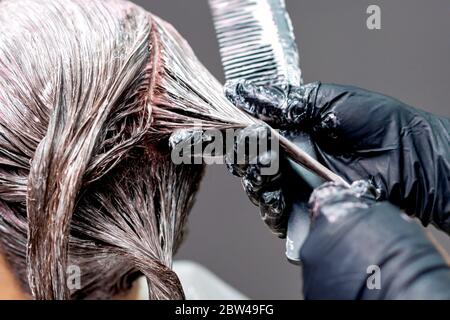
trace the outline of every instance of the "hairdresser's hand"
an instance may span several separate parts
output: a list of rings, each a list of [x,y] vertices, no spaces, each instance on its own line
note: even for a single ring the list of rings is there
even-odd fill
[[[418,224],[401,213],[398,208],[387,202],[376,202],[372,185],[364,181],[356,181],[349,189],[328,182],[315,190],[310,199],[312,221],[309,235],[301,251],[301,258],[303,262],[304,293],[305,299],[450,299],[450,269],[446,262],[426,236]]]
[[[379,199],[386,199],[399,206],[411,215],[417,215],[425,226],[431,222],[450,234],[450,150],[449,143],[450,121],[413,108],[395,99],[376,93],[353,87],[337,85],[314,83],[298,87],[290,86],[286,92],[276,87],[258,87],[244,82],[227,86],[226,95],[234,104],[279,129],[287,138],[294,137],[300,130],[310,133],[320,161],[349,181],[368,179],[378,188]],[[262,200],[249,195],[255,203]]]
[[[285,157],[279,154],[278,148],[272,150],[272,138],[270,128],[265,125],[255,125],[236,131],[233,146],[225,153],[225,161],[230,171],[235,175],[241,177],[243,186],[252,202],[260,208],[261,216],[263,220],[278,237],[285,237],[289,215],[293,203],[299,201],[306,203],[312,190],[304,183],[296,179],[288,179],[293,175]],[[213,137],[209,136],[207,132],[200,129],[183,129],[174,132],[169,139],[169,145],[171,149],[177,156],[185,150],[190,151],[190,155],[200,157],[204,155],[195,155],[195,150],[202,150],[205,145],[213,141]],[[249,148],[249,141],[256,144],[263,140],[268,148],[264,150]],[[189,162],[193,163],[194,159],[186,157]]]
[[[260,210],[261,218],[274,234],[281,238],[286,237],[287,223],[294,203],[307,203],[309,196],[312,191],[308,185],[299,179],[291,179],[296,175],[288,164],[286,157],[282,154],[278,148],[270,148],[263,152],[259,147],[253,155],[248,143],[259,144],[260,141],[266,141],[265,145],[269,147],[277,144],[272,144],[272,137],[270,128],[265,125],[254,125],[236,132],[233,148],[226,153],[225,160],[227,166],[232,174],[241,178],[242,184],[249,198]]]

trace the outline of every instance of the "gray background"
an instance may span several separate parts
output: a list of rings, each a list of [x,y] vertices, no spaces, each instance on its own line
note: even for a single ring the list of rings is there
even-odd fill
[[[445,116],[450,116],[450,0],[391,0],[387,1],[345,0],[286,0],[294,26],[300,50],[301,63],[305,81],[309,82],[317,80],[355,85],[394,96],[414,106]],[[284,242],[273,237],[260,220],[258,210],[250,204],[241,188],[239,180],[228,174],[224,166],[209,166],[190,220],[190,233],[177,258],[194,260],[204,265],[251,298],[270,299],[296,299],[301,297],[301,277],[299,268],[289,264],[284,257]],[[219,80],[223,81],[218,49],[206,0],[141,0],[136,2],[173,24],[190,43],[200,59]],[[371,31],[366,28],[366,8],[371,4],[378,4],[381,8],[382,30]],[[438,239],[450,250],[450,241],[444,234],[437,234]]]

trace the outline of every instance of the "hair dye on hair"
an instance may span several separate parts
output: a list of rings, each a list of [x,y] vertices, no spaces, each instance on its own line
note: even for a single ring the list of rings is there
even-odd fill
[[[97,1],[87,0],[7,0],[0,2],[0,234],[1,250],[21,284],[23,290],[36,299],[110,298],[129,289],[133,280],[142,274],[147,278],[150,299],[177,299],[185,297],[177,275],[171,269],[172,257],[182,239],[184,225],[203,171],[203,166],[173,165],[163,136],[153,131],[152,96],[161,66],[155,58],[155,16],[128,2],[116,0]],[[70,289],[67,285],[67,267],[79,266],[81,273],[80,288]]]

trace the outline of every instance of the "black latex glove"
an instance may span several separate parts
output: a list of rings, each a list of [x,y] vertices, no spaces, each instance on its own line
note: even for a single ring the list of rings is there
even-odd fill
[[[410,215],[417,215],[425,226],[431,222],[446,232],[450,234],[450,121],[413,108],[395,99],[355,87],[327,84],[314,83],[298,87],[290,86],[287,91],[274,87],[257,87],[245,82],[229,85],[226,91],[227,96],[234,104],[279,129],[287,137],[293,140],[300,130],[310,133],[320,161],[348,181],[368,179],[376,186],[379,200],[387,200],[403,209]],[[261,192],[248,192],[254,203],[262,203]],[[283,201],[283,192],[280,191],[275,198],[271,199],[271,205],[275,208],[283,207],[276,204],[277,199]],[[253,190],[250,179],[243,175],[246,191]],[[277,216],[284,218],[284,214],[278,212]]]
[[[349,189],[329,183],[325,184],[314,191],[310,200],[312,219],[310,233],[301,251],[303,265],[304,293],[305,299],[450,299],[450,268],[426,236],[418,224],[400,212],[398,208],[387,202],[376,202],[368,182],[358,181]],[[377,267],[379,271],[379,284],[373,277]]]
[[[250,199],[255,205],[259,207],[262,219],[274,234],[281,238],[286,237],[287,224],[289,217],[288,213],[292,211],[292,206],[294,202],[308,203],[307,202],[312,189],[297,176],[287,162],[286,158],[278,153],[281,150],[268,150],[264,152],[259,151],[253,155],[247,155],[247,158],[239,162],[237,154],[239,150],[249,150],[248,145],[249,141],[261,141],[257,139],[266,139],[268,147],[272,145],[271,141],[272,137],[270,127],[263,125],[254,125],[238,131],[235,135],[235,139],[233,149],[228,151],[225,157],[225,161],[231,173],[242,178],[242,183],[245,190]],[[277,163],[278,171],[272,174],[265,173],[262,169]]]
[[[261,218],[269,227],[273,233],[282,238],[286,236],[287,224],[293,202],[300,202],[306,204],[312,189],[298,177],[287,163],[286,158],[279,154],[279,149],[274,150],[270,148],[272,136],[270,128],[265,125],[254,125],[243,129],[239,129],[234,132],[234,142],[232,146],[224,145],[225,155],[224,160],[231,173],[242,178],[242,184],[251,201],[260,208]],[[192,156],[188,163],[194,163],[194,157],[201,161],[202,154],[194,154],[195,150],[203,150],[205,146],[215,140],[207,131],[199,129],[183,129],[175,132],[170,136],[169,143],[172,152],[179,154],[187,149]],[[264,139],[268,148],[264,150],[257,149],[255,154],[249,153],[249,141],[256,143]],[[277,163],[278,170],[270,174],[265,174],[264,169]],[[238,150],[245,150],[241,158]],[[290,178],[295,175],[295,179]]]

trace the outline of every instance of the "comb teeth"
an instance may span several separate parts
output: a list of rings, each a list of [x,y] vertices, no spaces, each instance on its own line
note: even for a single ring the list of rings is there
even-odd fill
[[[259,85],[274,85],[292,84],[299,85],[301,81],[301,71],[299,67],[298,54],[292,27],[290,20],[285,9],[284,0],[209,0],[220,50],[226,80],[246,80]]]

